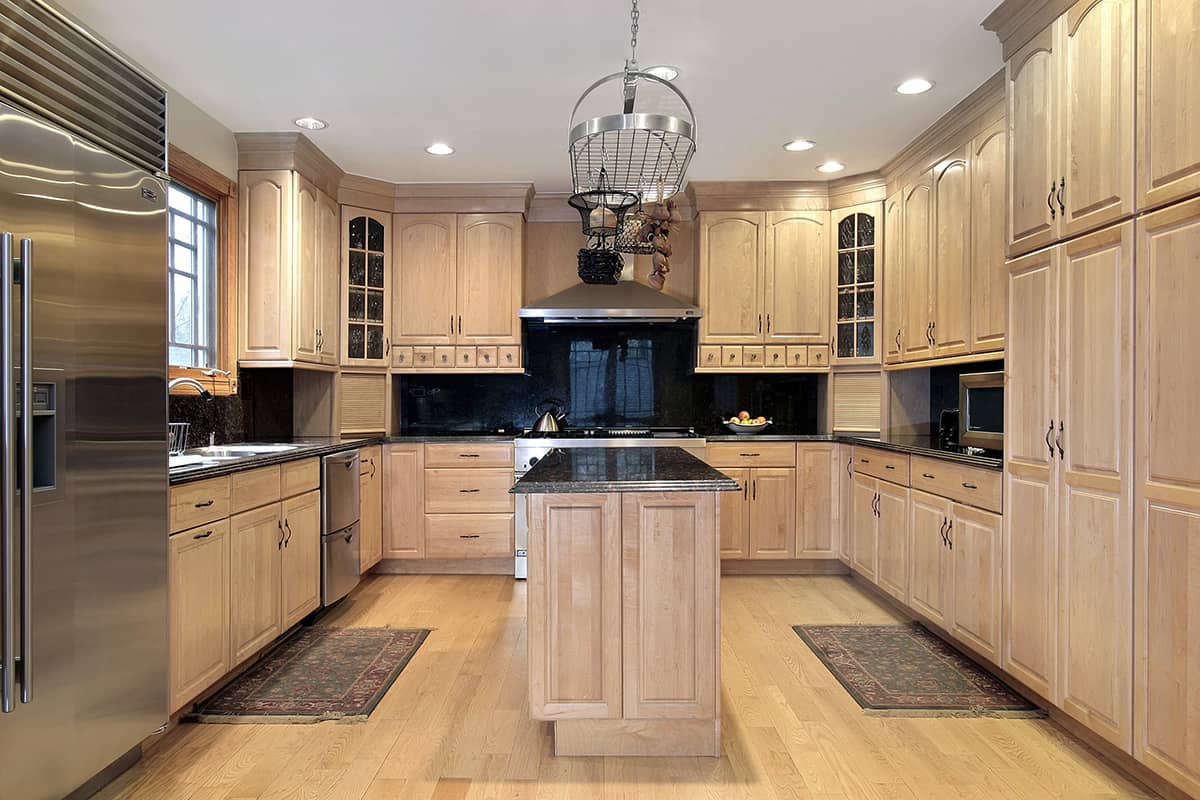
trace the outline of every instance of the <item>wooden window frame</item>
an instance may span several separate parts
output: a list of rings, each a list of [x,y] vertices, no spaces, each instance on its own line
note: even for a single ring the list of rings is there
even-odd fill
[[[238,378],[236,355],[238,212],[237,181],[225,176],[174,145],[168,145],[169,178],[175,183],[216,203],[217,247],[217,287],[215,300],[217,308],[216,368],[231,373],[228,377],[218,374],[213,376],[205,375],[206,369],[168,365],[168,380],[189,376],[207,387],[212,394],[220,396],[236,395]],[[190,394],[194,389],[180,387],[171,394]]]

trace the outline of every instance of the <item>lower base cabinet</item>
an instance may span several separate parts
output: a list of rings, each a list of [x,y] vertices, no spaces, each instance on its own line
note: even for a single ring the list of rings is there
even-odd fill
[[[946,499],[918,491],[912,491],[910,503],[909,528],[912,572],[907,601],[909,606],[942,628],[948,630],[950,617],[949,598],[951,587],[949,577],[952,567],[946,533],[952,511],[952,503]]]
[[[230,668],[230,531],[228,519],[172,535],[169,541],[168,568],[170,679],[170,709],[172,713],[227,673]]]
[[[878,480],[876,484],[877,550],[877,585],[898,599],[906,598],[909,584],[909,517],[909,489],[883,480]]]
[[[875,517],[876,479],[855,475],[853,481],[851,503],[852,525],[851,566],[862,575],[873,582],[877,580],[877,522]]]
[[[379,563],[383,556],[383,480],[381,447],[377,445],[360,449],[360,574],[363,574]]]
[[[281,509],[285,535],[281,551],[281,562],[282,630],[286,630],[320,606],[321,584],[321,491],[314,491],[283,501]]]
[[[230,517],[231,551],[231,614],[232,662],[237,665],[267,645],[282,632],[282,562],[281,551],[284,536],[279,504],[264,507]]]
[[[424,534],[424,446],[420,444],[387,444],[383,451],[383,559],[421,559],[425,557]]]

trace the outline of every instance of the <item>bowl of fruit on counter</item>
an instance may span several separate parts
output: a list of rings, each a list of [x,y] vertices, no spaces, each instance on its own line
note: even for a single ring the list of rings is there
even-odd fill
[[[724,420],[726,427],[735,433],[740,434],[751,434],[760,432],[772,424],[772,421],[763,416],[752,417],[749,412],[743,410],[736,415]]]

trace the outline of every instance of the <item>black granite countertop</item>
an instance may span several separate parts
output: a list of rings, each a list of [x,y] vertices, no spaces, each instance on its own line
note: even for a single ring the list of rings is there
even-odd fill
[[[827,441],[871,447],[960,463],[998,471],[1003,469],[1003,456],[989,454],[970,454],[936,447],[935,437],[928,435],[890,435],[885,438],[835,434],[756,434],[742,435],[741,434],[705,436],[706,442],[729,442],[753,440],[766,441]]]
[[[517,494],[693,491],[737,491],[741,489],[735,481],[679,447],[627,447],[623,448],[572,448],[552,451],[529,470],[510,491]]]
[[[441,434],[423,434],[397,435],[385,437],[381,440],[386,443],[489,443],[513,443],[514,439],[520,434],[516,432],[502,434],[492,433],[449,432]]]
[[[176,485],[226,475],[244,470],[302,459],[322,456],[358,447],[363,447],[380,443],[383,439],[375,437],[324,438],[299,438],[286,441],[265,443],[292,445],[291,449],[281,451],[242,456],[230,459],[209,458],[200,462],[169,469],[169,484]],[[187,451],[185,455],[204,456],[203,448]],[[240,444],[226,444],[215,449],[239,448]]]

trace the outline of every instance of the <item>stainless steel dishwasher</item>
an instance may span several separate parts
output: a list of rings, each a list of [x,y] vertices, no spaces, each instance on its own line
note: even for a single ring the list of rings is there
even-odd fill
[[[350,450],[322,457],[321,470],[322,514],[322,607],[329,606],[341,599],[358,584],[360,576],[360,483],[359,450]]]

